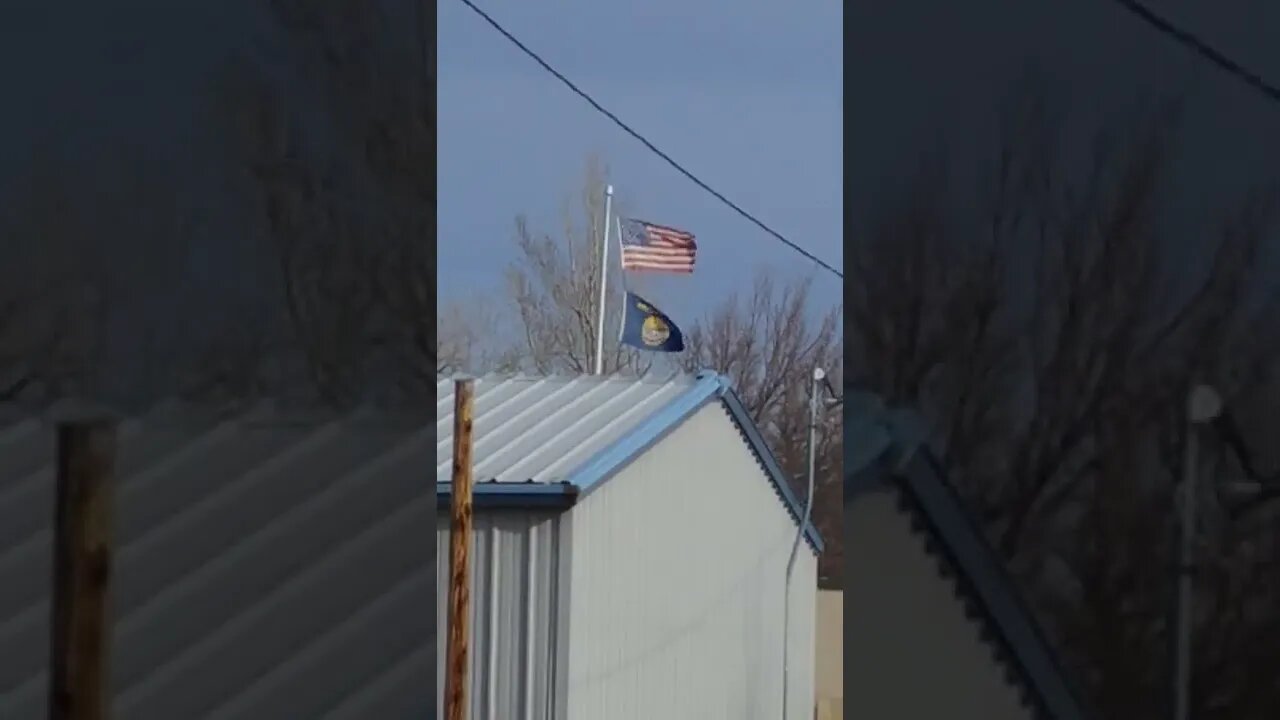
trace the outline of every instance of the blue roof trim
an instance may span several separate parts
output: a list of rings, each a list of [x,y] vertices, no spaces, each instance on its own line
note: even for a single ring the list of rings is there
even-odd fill
[[[536,483],[509,483],[487,482],[473,485],[473,504],[477,507],[487,509],[551,509],[566,510],[576,503],[579,495],[579,488],[561,483],[552,484]],[[452,484],[439,482],[436,486],[437,509],[448,509],[452,499]]]
[[[672,401],[610,447],[600,452],[567,478],[567,482],[581,488],[583,496],[614,475],[633,460],[665,437],[682,422],[709,402],[718,399],[724,402],[729,412],[793,519],[798,524],[803,513],[803,506],[792,491],[786,476],[743,405],[732,390],[730,380],[715,373],[705,371],[698,374],[698,381],[687,391]],[[817,553],[822,553],[824,544],[816,528],[810,522],[805,529],[806,540]]]
[[[645,420],[640,425],[611,445],[598,453],[566,478],[567,482],[580,488],[584,495],[592,489],[615,474],[630,462],[653,446],[709,401],[717,397],[723,389],[718,375],[699,375],[698,380],[692,387]]]
[[[799,524],[803,516],[804,504],[795,494],[785,473],[743,404],[726,382],[722,398],[731,415],[753,451],[794,521]],[[815,526],[810,522],[806,523],[804,535],[811,546],[819,555],[823,552],[824,544]]]

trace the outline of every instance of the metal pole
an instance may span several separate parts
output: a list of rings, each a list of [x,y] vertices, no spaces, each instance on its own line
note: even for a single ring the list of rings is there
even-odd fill
[[[452,484],[451,491],[451,523],[448,628],[446,659],[445,720],[465,720],[467,713],[469,615],[469,554],[472,531],[472,421],[474,380],[466,379],[455,381]]]
[[[63,424],[59,427],[53,548],[53,584],[48,711],[49,720],[104,720],[109,717],[110,693],[109,667],[111,638],[109,598],[112,569],[112,542],[113,468],[115,460],[116,434],[113,422],[103,420]]]
[[[612,185],[607,185],[605,191],[605,207],[604,222],[602,230],[602,240],[600,265],[599,300],[594,374],[599,375],[603,373],[603,362],[605,325],[607,302],[607,285],[609,246],[609,230],[613,189]]]
[[[621,224],[620,217],[615,217],[614,220],[616,234],[619,244],[620,257],[623,250],[622,244],[623,232]],[[626,311],[624,310],[619,316],[618,339],[619,344],[621,344],[626,322]],[[629,290],[625,270],[619,274],[620,276],[624,298],[624,303]]]
[[[791,581],[800,543],[811,516],[814,494],[816,467],[816,432],[818,420],[819,395],[825,374],[823,368],[814,368],[810,395],[809,420],[807,432],[808,460],[807,465],[807,496],[799,527],[793,541],[786,569],[786,584],[784,590],[783,676],[782,689],[782,716],[785,720],[789,715],[789,673],[790,595]]]
[[[1186,439],[1184,445],[1184,462],[1180,496],[1179,544],[1177,566],[1178,577],[1175,662],[1174,677],[1174,720],[1188,720],[1190,701],[1193,600],[1194,546],[1195,538],[1197,493],[1196,488],[1196,478],[1198,458],[1198,438],[1189,403],[1186,426]]]

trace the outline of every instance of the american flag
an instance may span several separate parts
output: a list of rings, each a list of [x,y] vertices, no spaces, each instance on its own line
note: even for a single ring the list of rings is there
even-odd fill
[[[692,233],[635,219],[620,219],[621,230],[622,266],[623,270],[681,273],[693,273],[696,252],[696,242]]]

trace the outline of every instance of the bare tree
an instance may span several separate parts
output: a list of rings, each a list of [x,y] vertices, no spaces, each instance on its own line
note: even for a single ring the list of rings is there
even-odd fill
[[[594,367],[603,224],[603,189],[607,171],[599,159],[589,159],[581,197],[563,208],[560,233],[539,233],[523,217],[516,220],[517,257],[507,272],[512,313],[506,316],[457,306],[431,319],[428,312],[435,299],[435,274],[427,241],[434,233],[433,165],[427,156],[434,140],[430,88],[434,69],[408,52],[413,42],[398,44],[384,16],[355,0],[328,0],[318,3],[277,0],[270,5],[274,19],[290,41],[292,77],[275,80],[262,63],[248,58],[225,73],[215,95],[226,112],[236,160],[248,172],[251,202],[261,211],[267,261],[277,268],[282,311],[279,323],[290,330],[290,343],[271,342],[271,320],[251,324],[249,332],[218,334],[203,356],[194,387],[206,393],[236,396],[280,385],[295,360],[305,369],[305,383],[329,404],[348,404],[383,377],[393,377],[398,395],[409,400],[423,396],[439,374],[461,370],[589,371]],[[777,294],[762,280],[751,307],[726,306],[706,332],[693,327],[691,343],[717,342],[724,332],[785,333],[786,345],[751,337],[726,356],[722,348],[692,349],[690,355],[738,377],[754,413],[767,425],[789,470],[803,474],[806,379],[815,361],[838,375],[837,315],[826,316],[810,333],[807,285],[788,288]],[[606,373],[646,373],[654,359],[610,340],[603,361]],[[823,477],[838,467],[839,433],[823,430]],[[296,96],[298,85],[311,91],[324,120],[310,120]],[[620,293],[610,293],[604,327],[619,326]],[[517,342],[504,343],[495,328],[513,329]],[[614,260],[609,269],[615,289],[619,271]],[[343,152],[320,154],[318,146],[339,148]],[[315,142],[320,131],[337,140]]]
[[[556,371],[592,372],[595,361],[604,226],[604,191],[608,168],[594,155],[587,160],[582,190],[577,203],[566,203],[562,210],[562,228],[559,237],[533,231],[525,217],[516,217],[517,259],[508,267],[507,276],[510,298],[518,315],[522,355],[528,368],[541,373]],[[605,343],[603,366],[605,373],[645,374],[652,366],[651,358],[610,340]],[[610,286],[615,289],[606,298],[605,334],[620,323],[621,303],[618,257],[608,267]],[[620,205],[615,198],[615,211]]]
[[[523,218],[517,218],[517,257],[508,268],[510,306],[497,310],[473,303],[445,305],[439,318],[441,371],[523,370],[537,372],[592,372],[595,351],[605,166],[593,156],[587,160],[584,187],[577,207],[565,206],[561,236],[535,235]],[[839,387],[843,363],[839,306],[824,310],[813,303],[809,279],[780,285],[772,275],[761,272],[748,294],[731,296],[698,321],[684,322],[686,351],[675,358],[659,360],[671,371],[712,369],[727,375],[793,481],[793,486],[803,498],[807,460],[808,394],[814,366],[822,367]],[[819,433],[815,521],[828,545],[819,569],[827,585],[840,584],[842,421],[840,412],[823,412]],[[610,336],[605,344],[605,373],[644,374],[654,368],[654,356],[621,346]],[[621,311],[617,259],[611,264],[610,297],[605,328],[617,327]]]
[[[1179,115],[1178,103],[1164,102],[1136,113],[1133,121],[1103,126],[1082,155],[1073,145],[1066,118],[1032,78],[1014,92],[1003,116],[986,205],[978,216],[954,211],[961,190],[951,186],[942,153],[932,155],[915,178],[884,203],[867,242],[854,250],[850,282],[854,297],[847,327],[855,373],[895,402],[923,409],[944,448],[947,466],[1091,693],[1109,717],[1156,717],[1161,706],[1163,658],[1168,651],[1170,490],[1180,457],[1182,399],[1193,378],[1248,393],[1238,366],[1256,369],[1274,360],[1274,345],[1249,298],[1259,279],[1251,269],[1274,218],[1271,193],[1256,192],[1225,218],[1193,287],[1186,289],[1186,271],[1172,264],[1160,218],[1169,201],[1164,191]],[[1198,698],[1215,717],[1247,717],[1276,698],[1258,687],[1221,698],[1207,670],[1249,650],[1229,643],[1251,635],[1270,637],[1244,619],[1206,618],[1198,629]],[[1236,566],[1218,586],[1224,600],[1244,602],[1247,571]]]
[[[24,196],[6,205],[1,234],[5,239],[5,262],[0,265],[0,402],[12,402],[31,395],[58,396],[83,377],[94,337],[90,328],[79,322],[90,298],[85,264],[79,260],[90,225],[77,208],[72,192],[63,179],[57,156],[44,147],[32,159]]]
[[[810,388],[813,368],[822,367],[838,388],[843,378],[843,350],[840,334],[840,307],[823,310],[812,302],[809,279],[781,285],[767,272],[760,272],[749,294],[731,296],[700,319],[687,324],[686,351],[677,357],[674,368],[689,372],[710,369],[727,375],[792,482],[792,488],[803,501],[806,488]],[[506,317],[499,311],[490,313],[472,304],[446,306],[439,320],[443,371],[508,371],[521,368],[542,372],[560,370],[589,371],[592,320],[582,317],[580,329],[556,335],[546,329],[580,316],[573,312],[576,307],[593,308],[585,293],[597,289],[571,276],[571,265],[547,264],[539,268],[538,288],[579,288],[578,303],[570,302],[531,314],[526,311],[529,296],[517,293]],[[827,544],[818,569],[823,586],[838,587],[842,581],[842,507],[843,413],[823,409],[818,425],[814,521]],[[611,341],[605,366],[612,372],[635,372],[639,366],[633,352],[615,350]],[[499,324],[515,328],[522,340],[511,346],[493,342],[490,330]],[[569,342],[577,342],[576,350],[568,353]],[[559,297],[573,299],[571,290]]]
[[[823,311],[811,300],[811,280],[803,279],[779,286],[772,274],[758,273],[750,293],[744,296],[733,295],[692,326],[686,337],[687,349],[679,360],[686,371],[712,369],[731,377],[736,391],[790,478],[797,497],[803,499],[806,489],[810,387],[815,366],[827,372],[834,387],[842,386],[844,360],[839,306]],[[814,520],[827,546],[818,564],[823,585],[837,587],[842,583],[843,441],[843,413],[823,410],[820,414],[816,438]]]
[[[109,178],[77,170],[58,145],[42,143],[31,153],[24,182],[0,211],[0,233],[6,254],[0,266],[0,402],[30,401],[39,404],[72,394],[101,398],[158,392],[163,380],[157,375],[153,387],[131,387],[145,379],[125,377],[124,368],[146,364],[150,348],[141,341],[155,321],[141,312],[175,269],[182,216],[170,189],[156,174],[156,168],[128,147],[111,158]]]
[[[513,327],[507,307],[496,307],[484,296],[465,301],[454,301],[441,306],[437,319],[437,343],[438,373],[443,376],[459,373],[478,372],[514,373],[520,370],[523,363],[523,346],[501,341]]]
[[[291,44],[291,65],[297,77],[278,81],[254,58],[243,59],[225,72],[214,94],[227,119],[237,162],[245,171],[252,191],[247,199],[261,211],[266,252],[262,260],[275,266],[280,288],[281,325],[288,330],[292,342],[273,351],[289,357],[273,363],[280,369],[300,365],[308,386],[327,404],[346,405],[388,377],[398,396],[410,400],[425,396],[439,373],[467,363],[535,371],[588,370],[594,365],[605,167],[592,160],[578,213],[566,205],[562,235],[537,235],[521,217],[516,226],[519,257],[508,273],[510,296],[518,311],[524,341],[518,354],[491,338],[477,338],[475,317],[452,325],[449,338],[435,338],[435,270],[429,239],[434,235],[434,175],[428,154],[434,141],[427,64],[415,62],[411,41],[399,45],[386,17],[352,0],[299,3],[281,0],[271,4],[273,17]],[[260,345],[244,337],[222,343],[241,349],[211,354],[214,358],[243,357],[231,367],[204,368],[201,387],[258,382],[259,373],[243,350]],[[644,372],[649,364],[642,356],[609,342],[606,371]],[[312,90],[324,122],[311,121],[295,87],[299,84]],[[606,324],[617,323],[619,307],[610,306]],[[321,144],[313,140],[320,131],[337,137]],[[320,146],[338,148],[339,152],[320,154]],[[423,66],[424,74],[404,70]]]
[[[292,331],[292,350],[305,370],[306,383],[327,404],[344,405],[377,388],[381,378],[405,400],[421,399],[434,386],[436,369],[434,237],[434,68],[420,30],[407,34],[376,4],[344,0],[306,3],[280,0],[270,3],[271,14],[289,49],[288,77],[276,78],[266,60],[248,57],[228,68],[215,91],[220,106],[225,108],[236,157],[248,173],[251,200],[261,211],[269,261],[277,267],[284,324]]]
[[[237,302],[224,298],[215,305],[215,311],[202,318],[202,337],[189,345],[193,354],[180,359],[177,366],[177,395],[182,398],[222,406],[248,405],[267,398],[280,398],[284,384],[280,378],[286,373],[280,364],[290,353],[290,348],[281,343],[278,332],[279,328],[270,315],[264,316],[261,304],[254,302]]]

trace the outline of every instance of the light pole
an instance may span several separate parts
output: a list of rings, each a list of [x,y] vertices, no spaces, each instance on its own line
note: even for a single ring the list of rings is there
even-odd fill
[[[1197,502],[1198,427],[1213,421],[1222,413],[1222,398],[1216,390],[1206,385],[1198,385],[1191,388],[1187,396],[1183,470],[1180,492],[1179,553],[1178,561],[1177,614],[1174,678],[1174,720],[1188,720],[1190,703],[1192,630],[1193,626],[1193,593],[1194,551]]]
[[[790,594],[791,580],[800,544],[812,514],[816,469],[816,443],[820,407],[836,408],[843,402],[834,392],[824,370],[820,366],[813,369],[809,398],[809,419],[807,431],[807,494],[805,504],[799,519],[799,525],[790,550],[786,570],[783,605],[782,670],[782,719],[788,718],[790,609]],[[823,398],[822,393],[824,387],[831,397]]]

